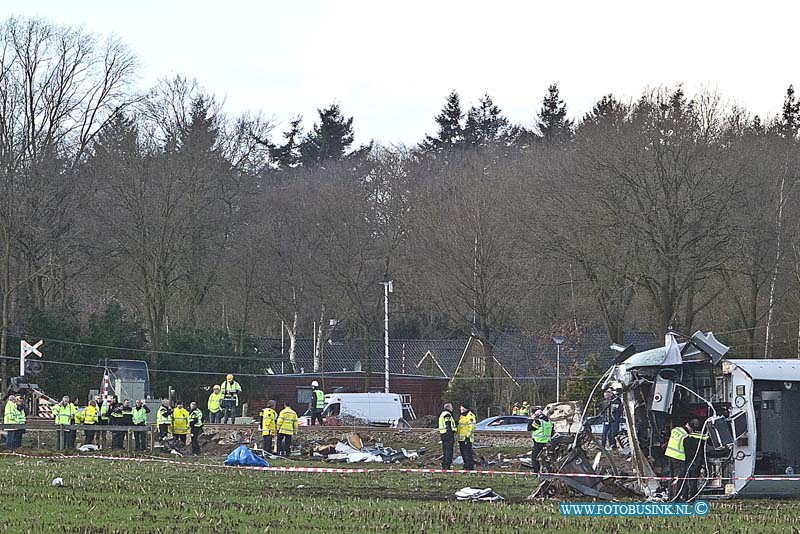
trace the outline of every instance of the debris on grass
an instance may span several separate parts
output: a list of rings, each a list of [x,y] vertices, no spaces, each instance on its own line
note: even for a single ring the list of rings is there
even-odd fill
[[[401,448],[397,450],[393,448],[384,446],[383,443],[377,442],[372,446],[365,446],[364,441],[358,433],[350,433],[342,441],[314,446],[312,454],[322,456],[327,462],[345,462],[349,463],[372,462],[380,462],[397,463],[419,459],[420,452]],[[421,452],[425,452],[424,447]]]
[[[455,493],[456,499],[460,501],[471,501],[493,502],[504,501],[503,497],[492,490],[492,488],[483,488],[485,489],[465,487],[459,490]]]

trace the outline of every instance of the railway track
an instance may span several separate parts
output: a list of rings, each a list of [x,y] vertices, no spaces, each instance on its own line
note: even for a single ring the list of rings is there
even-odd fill
[[[305,432],[324,433],[335,435],[349,432],[366,433],[391,432],[412,435],[422,435],[436,432],[436,428],[395,428],[375,426],[317,426],[312,427],[306,426],[300,428],[300,435]],[[236,424],[232,425],[210,424],[203,425],[206,431],[251,431],[258,428],[258,423]],[[33,417],[29,417],[25,426],[30,429],[45,430],[56,427],[52,419]],[[490,437],[520,437],[529,436],[529,432],[509,431],[495,431],[477,430],[475,435]],[[102,426],[96,428],[101,431]]]

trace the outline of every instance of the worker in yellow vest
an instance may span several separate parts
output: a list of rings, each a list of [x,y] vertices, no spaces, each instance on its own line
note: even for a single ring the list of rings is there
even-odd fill
[[[192,454],[199,455],[201,451],[200,448],[199,437],[202,433],[203,427],[203,413],[197,406],[197,402],[191,402],[189,408],[189,420],[191,433],[192,437],[191,442],[192,450]]]
[[[3,423],[6,425],[12,425],[17,424],[17,415],[16,398],[14,395],[10,395],[7,400],[4,409]],[[16,447],[16,442],[17,430],[7,430],[6,447],[12,450]]]
[[[97,402],[94,400],[90,400],[88,405],[83,412],[83,424],[89,426],[97,426],[99,419],[99,411],[97,407]],[[96,430],[84,430],[84,444],[93,444]]]
[[[261,427],[263,439],[263,449],[270,454],[274,454],[273,445],[273,436],[275,436],[277,432],[277,420],[278,416],[275,410],[276,404],[276,400],[269,400],[267,407],[262,410],[262,414]]]
[[[69,434],[70,432],[74,434],[75,430],[71,430],[64,428],[74,423],[75,409],[68,396],[63,396],[61,402],[52,407],[52,413],[54,417],[54,423],[61,428],[56,433],[56,449],[68,448],[71,441],[74,449],[74,440],[71,440]]]
[[[187,443],[187,437],[190,432],[190,425],[189,421],[190,415],[189,411],[185,409],[182,402],[178,401],[172,415],[172,431],[176,439],[184,445]]]
[[[531,454],[531,468],[537,473],[541,471],[541,465],[538,458],[540,454],[550,441],[553,433],[553,424],[546,413],[541,410],[536,410],[528,424],[528,429],[531,433],[532,438],[534,442]]]
[[[239,396],[242,391],[241,386],[234,380],[234,376],[231,374],[226,375],[226,381],[221,384],[220,388],[223,396],[222,401],[223,413],[221,422],[226,425],[230,419],[231,424],[235,424],[235,419],[239,402]]]
[[[100,405],[99,412],[100,417],[99,418],[99,425],[109,425],[109,417],[110,403],[108,398],[105,398]]]
[[[140,399],[135,401],[135,404],[131,411],[131,420],[132,426],[141,427],[142,429],[146,429],[147,420],[150,409],[144,400]],[[135,432],[133,433],[135,446],[135,451],[143,451],[147,450],[147,430]]]
[[[26,413],[24,405],[24,398],[20,395],[16,396],[15,424],[22,425],[26,425]],[[20,448],[22,445],[22,438],[26,431],[24,428],[15,430],[15,441],[14,448]]]
[[[309,409],[311,413],[310,423],[313,426],[317,420],[320,425],[324,425],[324,421],[322,417],[322,413],[324,408],[324,393],[320,387],[318,382],[316,380],[311,382],[312,390],[312,397],[309,405]]]
[[[519,415],[520,409],[519,403],[518,402],[514,402],[511,412],[511,414],[515,416]]]
[[[288,401],[285,401],[283,409],[278,416],[276,424],[278,435],[277,441],[278,453],[288,457],[290,453],[292,438],[298,431],[298,418],[297,414],[291,407]]]
[[[452,403],[445,403],[438,420],[438,428],[442,445],[442,470],[449,470],[452,463],[455,437],[457,430],[457,425],[452,412],[453,408]]]
[[[476,424],[476,417],[463,402],[460,407],[460,416],[457,425],[457,433],[460,451],[464,465],[464,470],[470,471],[474,469],[474,462],[473,449],[474,435]]]
[[[222,422],[222,414],[223,412],[221,404],[223,399],[223,394],[221,393],[219,385],[214,385],[213,390],[208,399],[207,405],[209,416],[209,424],[218,424]]]
[[[700,469],[703,464],[704,443],[708,439],[708,435],[701,432],[702,426],[698,418],[692,418],[682,426],[673,428],[664,455],[670,459],[671,474],[673,478],[672,485],[672,497],[684,500],[696,497],[697,489],[697,479],[700,473]]]
[[[529,404],[527,401],[523,401],[522,407],[518,410],[518,415],[524,416],[528,416],[530,413],[530,409]]]
[[[170,432],[173,420],[173,411],[169,399],[163,399],[161,407],[157,411],[157,424],[159,432],[159,440],[163,443],[168,433]]]

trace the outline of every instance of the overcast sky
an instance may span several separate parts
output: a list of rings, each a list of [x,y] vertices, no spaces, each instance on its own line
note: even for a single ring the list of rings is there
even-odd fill
[[[142,0],[115,3],[105,0],[0,0],[5,15],[41,15],[61,24],[82,25],[94,33],[119,35],[138,55],[142,64],[140,84],[145,89],[164,76],[180,74],[196,78],[205,88],[225,98],[227,112],[260,109],[277,120],[279,132],[294,115],[302,114],[307,128],[316,117],[316,109],[338,100],[345,114],[353,117],[358,142],[413,143],[436,130],[434,119],[452,88],[460,92],[465,109],[487,91],[512,121],[531,125],[549,83],[557,82],[572,116],[582,116],[602,94],[611,92],[624,99],[637,98],[645,88],[682,82],[689,93],[707,85],[717,89],[727,98],[762,116],[779,112],[787,84],[800,81],[797,71],[798,46],[795,28],[800,12],[799,2],[676,1],[443,1],[439,0],[303,1],[196,1]]]

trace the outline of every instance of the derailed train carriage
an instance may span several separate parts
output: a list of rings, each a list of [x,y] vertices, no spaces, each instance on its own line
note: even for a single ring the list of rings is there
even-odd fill
[[[713,333],[698,332],[680,341],[677,333],[668,333],[663,347],[641,352],[632,347],[611,346],[621,352],[595,388],[594,395],[609,387],[615,389],[623,398],[628,430],[626,452],[630,461],[619,462],[603,451],[614,469],[603,468],[597,457],[592,463],[586,449],[588,426],[582,436],[577,434],[571,447],[558,464],[557,473],[573,473],[562,480],[587,495],[603,498],[615,498],[624,489],[648,498],[669,498],[668,483],[662,479],[669,476],[668,459],[664,455],[664,447],[672,427],[682,425],[692,418],[698,418],[703,424],[703,432],[708,435],[701,460],[702,468],[696,498],[751,497],[800,497],[800,448],[800,360],[757,360],[723,359],[729,348],[714,338]],[[599,474],[628,476],[603,478]],[[594,477],[576,477],[575,474],[590,474]]]

